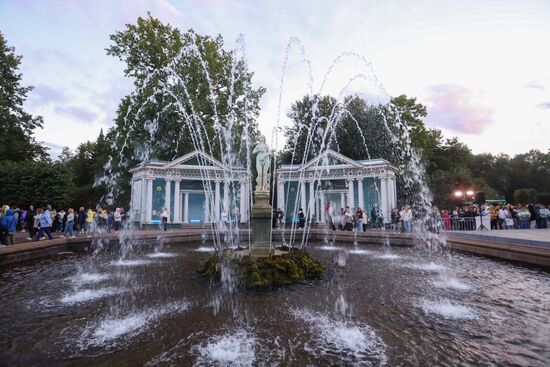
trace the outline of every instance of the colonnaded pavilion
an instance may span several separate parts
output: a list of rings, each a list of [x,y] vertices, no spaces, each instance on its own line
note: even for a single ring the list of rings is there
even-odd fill
[[[250,176],[245,167],[232,167],[230,172],[224,171],[224,165],[207,153],[197,150],[171,161],[149,160],[130,170],[132,174],[132,218],[141,225],[160,223],[159,215],[163,208],[168,208],[170,215],[169,223],[177,224],[191,224],[210,223],[219,221],[224,211],[241,223],[248,223],[250,216],[251,197]],[[369,211],[375,206],[381,209],[387,223],[392,208],[396,206],[396,169],[385,159],[353,160],[335,151],[328,150],[303,165],[283,165],[275,171],[277,207],[283,208],[288,223],[296,217],[299,208],[316,221],[321,222],[325,220],[323,213],[326,204],[330,203],[334,210],[348,206],[354,210],[359,207]]]

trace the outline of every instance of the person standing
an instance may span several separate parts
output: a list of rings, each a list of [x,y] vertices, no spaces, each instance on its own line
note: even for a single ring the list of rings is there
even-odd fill
[[[352,231],[353,229],[353,216],[351,212],[351,210],[349,206],[347,206],[344,213],[343,225],[345,231]]]
[[[2,238],[2,243],[5,245],[15,245],[15,236],[17,221],[15,217],[13,209],[7,209],[5,214],[1,221],[0,225],[0,229]]]
[[[357,231],[360,232],[364,232],[364,218],[365,214],[363,210],[359,207],[356,212],[356,221]]]
[[[377,212],[376,223],[377,221],[376,227],[383,230],[385,229],[384,224],[384,216],[382,210],[379,208],[378,207],[376,214]]]
[[[42,208],[38,208],[34,217],[33,222],[34,236],[30,239],[34,239],[38,232],[40,227],[40,219],[43,214],[43,210]]]
[[[395,232],[399,232],[400,230],[399,225],[401,217],[400,216],[398,208],[394,208],[392,211],[391,216],[391,220],[393,229]]]
[[[44,213],[48,212],[50,216],[51,221],[50,222],[50,230],[51,232],[55,232],[56,228],[54,225],[57,221],[57,212],[54,208],[53,210],[50,204],[49,206],[48,204],[47,209]]]
[[[52,221],[51,214],[50,210],[52,206],[48,205],[45,211],[40,215],[39,222],[39,229],[37,235],[36,235],[34,240],[37,241],[42,238],[43,235],[46,234],[50,240],[53,239],[51,233]]]
[[[16,206],[12,206],[13,211],[13,215],[15,219],[16,223],[16,229],[15,233],[17,230],[17,226],[19,223],[20,216],[21,214],[21,210],[15,205]]]
[[[406,205],[400,213],[401,218],[403,225],[403,230],[406,234],[412,232],[412,213],[409,207],[407,206]]]
[[[169,212],[167,208],[164,208],[161,214],[161,230],[166,231],[167,231],[167,227],[169,216]],[[226,216],[227,218],[227,213]]]
[[[36,231],[34,225],[34,217],[36,214],[36,212],[33,206],[34,205],[30,205],[25,219],[26,224],[26,228],[29,234],[28,240],[32,240],[36,234]]]
[[[95,217],[95,213],[91,208],[86,212],[86,216],[85,223],[87,237],[90,237],[93,229],[94,221]]]
[[[278,229],[283,229],[284,225],[283,218],[284,220],[284,213],[281,208],[278,208],[275,213],[277,226]]]
[[[519,212],[518,214],[519,222],[520,229],[530,229],[530,224],[531,214],[528,209],[527,207],[522,207]]]
[[[498,229],[505,229],[505,221],[507,217],[507,211],[505,206],[504,205],[498,209],[498,221],[497,225]]]
[[[66,217],[66,223],[64,231],[64,236],[61,237],[66,237],[75,238],[74,231],[75,216],[74,211],[72,208],[70,208]]]
[[[117,234],[120,228],[121,220],[122,220],[121,209],[117,207],[113,215],[114,223],[114,230]]]
[[[56,231],[61,232],[63,231],[63,223],[65,219],[65,216],[66,214],[62,207],[58,212],[57,215]]]
[[[82,233],[84,233],[86,230],[86,224],[87,214],[84,207],[80,207],[78,215],[78,222],[79,226],[78,230]]]
[[[305,227],[305,216],[302,208],[300,208],[298,214],[299,224],[299,228],[302,229]]]

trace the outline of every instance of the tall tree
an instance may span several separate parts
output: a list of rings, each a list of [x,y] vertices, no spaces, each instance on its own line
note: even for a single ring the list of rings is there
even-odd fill
[[[7,42],[2,33],[0,33],[0,159],[16,161],[45,158],[47,157],[46,150],[35,141],[33,134],[36,128],[42,127],[43,121],[41,116],[33,116],[24,110],[23,105],[27,98],[27,94],[33,89],[29,86],[26,87],[22,85],[22,74],[18,71],[22,57],[15,54],[15,48],[8,46]]]
[[[258,133],[256,119],[259,114],[259,100],[265,88],[252,88],[253,73],[249,72],[244,59],[235,52],[225,50],[221,36],[215,38],[200,35],[191,30],[184,33],[150,16],[138,19],[136,24],[128,24],[125,30],[111,35],[113,45],[107,49],[107,53],[118,58],[126,64],[125,75],[133,79],[135,91],[123,99],[119,105],[113,139],[112,159],[109,163],[111,181],[109,186],[122,189],[113,193],[116,197],[125,193],[123,202],[128,200],[129,175],[128,169],[147,159],[171,160],[196,148],[203,149],[220,159],[230,157],[244,157],[246,150],[246,141],[254,140]],[[222,157],[221,151],[233,153]]]

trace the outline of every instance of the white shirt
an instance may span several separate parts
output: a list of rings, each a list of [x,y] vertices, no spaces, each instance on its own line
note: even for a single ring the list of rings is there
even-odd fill
[[[403,221],[407,221],[407,222],[412,220],[412,214],[411,210],[402,210],[400,213],[400,215]]]

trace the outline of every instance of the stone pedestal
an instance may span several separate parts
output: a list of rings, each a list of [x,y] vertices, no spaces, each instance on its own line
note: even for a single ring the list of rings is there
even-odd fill
[[[251,209],[251,232],[250,255],[253,257],[270,257],[271,251],[272,222],[271,224],[272,207],[269,203],[269,191],[256,191],[254,195],[254,203]]]

